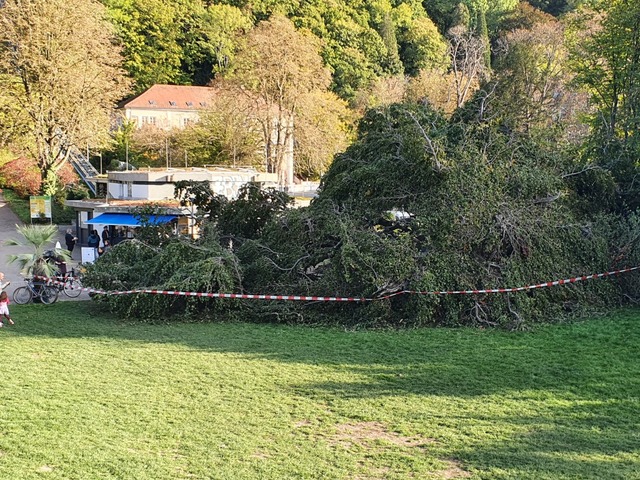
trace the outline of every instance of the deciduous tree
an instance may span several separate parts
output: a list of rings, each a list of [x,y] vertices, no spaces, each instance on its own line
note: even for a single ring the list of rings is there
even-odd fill
[[[233,166],[264,166],[261,129],[254,103],[249,97],[228,82],[217,82],[218,89],[209,102],[206,110],[202,111],[198,122],[185,128],[178,136],[178,141],[189,154],[191,165],[218,164]]]
[[[44,194],[54,194],[58,187],[56,172],[66,163],[71,145],[94,145],[107,137],[112,109],[127,90],[127,82],[120,68],[119,49],[115,46],[112,28],[106,20],[104,7],[94,0],[7,0],[0,11],[0,80],[2,89],[21,108],[17,112],[20,122],[26,115],[29,140],[27,147],[42,173]],[[17,110],[9,110],[8,115],[14,116]]]
[[[626,210],[640,207],[640,192],[636,178],[640,172],[638,168],[638,159],[640,155],[640,4],[634,1],[614,0],[604,9],[596,11],[581,10],[570,19],[570,42],[572,66],[577,75],[576,82],[588,92],[596,112],[591,118],[593,133],[589,149],[592,155],[602,166],[611,171],[617,183],[618,207]]]
[[[318,179],[328,169],[335,155],[343,151],[347,147],[350,140],[354,114],[349,110],[345,101],[339,98],[333,92],[316,90],[302,97],[295,125],[295,142],[294,153],[296,174],[304,178]]]
[[[330,80],[330,75],[323,63],[320,53],[320,42],[314,35],[297,31],[291,21],[280,15],[275,15],[270,20],[262,22],[249,33],[236,57],[235,69],[231,78],[255,104],[255,110],[261,129],[268,170],[278,174],[279,184],[286,185],[292,181],[287,176],[286,160],[293,137],[296,114],[299,110],[302,97],[312,92],[327,90]]]

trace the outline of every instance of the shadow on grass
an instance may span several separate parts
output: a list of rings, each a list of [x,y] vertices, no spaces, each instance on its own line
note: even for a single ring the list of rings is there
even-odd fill
[[[119,320],[93,302],[62,302],[52,306],[34,305],[12,308],[18,324],[9,330],[12,335],[37,336],[53,338],[106,338],[137,342],[179,344],[198,349],[262,356],[286,362],[332,365],[370,378],[367,384],[319,383],[311,388],[321,391],[341,392],[352,397],[367,397],[398,393],[467,396],[485,395],[506,390],[536,390],[574,392],[597,399],[610,393],[613,384],[619,394],[636,396],[640,391],[640,364],[635,361],[640,343],[640,325],[638,312],[631,310],[620,312],[617,317],[588,322],[541,327],[534,332],[524,333],[465,329],[426,328],[421,330],[344,332],[338,329],[243,323],[201,323],[152,325]]]
[[[510,435],[508,439],[496,440],[456,450],[450,453],[486,473],[483,478],[501,479],[506,478],[529,479],[612,479],[627,480],[640,478],[640,439],[637,421],[637,401],[629,401],[626,406],[607,402],[597,405],[562,407],[554,407],[552,417],[542,421],[537,417],[518,416],[513,418],[498,418],[496,423],[517,424],[528,428],[525,434]]]
[[[461,460],[483,474],[480,478],[640,478],[640,427],[637,419],[640,412],[640,363],[637,359],[640,342],[639,311],[627,310],[610,317],[588,322],[541,327],[532,333],[514,333],[468,329],[429,329],[405,331],[371,331],[345,332],[338,329],[238,323],[146,325],[118,320],[91,302],[67,302],[49,306],[35,305],[13,308],[18,325],[5,333],[14,336],[61,338],[101,338],[126,342],[178,344],[204,351],[241,353],[250,358],[265,358],[285,363],[320,365],[355,376],[363,381],[320,381],[289,386],[297,393],[330,405],[352,401],[404,401],[404,422],[441,424],[471,439],[443,449],[443,455]],[[448,397],[470,403],[462,415],[454,409],[439,411],[434,407],[417,406],[414,413],[410,404],[412,397]],[[488,431],[502,431],[480,442],[472,431],[480,423]],[[493,401],[514,404],[497,412],[489,405]]]

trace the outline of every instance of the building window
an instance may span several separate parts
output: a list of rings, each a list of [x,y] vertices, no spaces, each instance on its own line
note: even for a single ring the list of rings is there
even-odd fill
[[[194,123],[193,119],[189,118],[183,118],[182,120],[183,126],[187,126],[192,124]]]
[[[143,116],[141,117],[142,121],[143,126],[144,125],[148,124],[152,125],[156,125],[156,117],[150,116]]]
[[[176,106],[177,104],[177,102],[173,101],[169,101],[170,106]]]

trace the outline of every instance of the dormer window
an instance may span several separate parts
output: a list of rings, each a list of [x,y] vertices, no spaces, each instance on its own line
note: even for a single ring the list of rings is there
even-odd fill
[[[206,107],[207,105],[207,103],[205,102],[199,102],[200,106],[202,107]]]
[[[176,106],[177,104],[177,102],[173,101],[169,101],[170,106]]]
[[[188,102],[187,100],[186,105],[190,107],[193,106],[193,102],[189,101]]]
[[[151,105],[156,105],[156,101],[152,99],[147,102]]]

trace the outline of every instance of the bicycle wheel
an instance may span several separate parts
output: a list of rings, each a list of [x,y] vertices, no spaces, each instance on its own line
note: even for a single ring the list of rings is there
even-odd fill
[[[40,298],[43,304],[51,304],[55,302],[58,298],[59,291],[57,287],[47,285],[42,287],[40,294]]]
[[[25,286],[23,286],[16,289],[13,294],[13,299],[16,304],[22,305],[31,302],[33,294],[29,288]]]
[[[71,298],[75,298],[79,296],[82,291],[82,285],[80,281],[77,277],[69,277],[64,283],[63,287],[63,291],[65,295]]]

